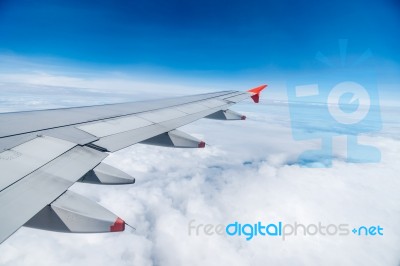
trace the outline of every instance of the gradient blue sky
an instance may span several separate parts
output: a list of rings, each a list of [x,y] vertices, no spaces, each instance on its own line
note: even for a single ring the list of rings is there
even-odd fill
[[[228,76],[247,71],[267,70],[296,72],[307,69],[314,70],[322,66],[314,61],[317,52],[321,51],[328,57],[338,56],[338,39],[349,39],[349,46],[347,50],[350,56],[357,57],[370,48],[387,77],[397,80],[398,69],[392,71],[400,64],[400,2],[396,0],[389,0],[294,1],[287,0],[277,1],[184,1],[180,0],[164,1],[103,1],[39,0],[35,1],[3,0],[0,3],[0,53],[39,58],[56,58],[70,60],[79,64],[88,64],[99,67],[118,68],[137,66],[142,66],[166,69],[178,72],[210,73],[214,71]]]
[[[233,70],[271,65],[283,68],[298,68],[319,50],[324,47],[336,49],[336,40],[340,38],[349,38],[355,51],[362,52],[367,48],[371,48],[376,56],[400,61],[400,3],[395,1],[269,1],[99,1],[63,1],[45,0],[33,1],[3,0],[0,9],[0,48],[27,55],[40,55],[60,57],[105,64],[151,64],[180,69],[214,69]]]

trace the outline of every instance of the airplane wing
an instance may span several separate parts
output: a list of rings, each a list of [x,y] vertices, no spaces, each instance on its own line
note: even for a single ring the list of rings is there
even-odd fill
[[[246,117],[229,110],[230,106],[249,97],[258,103],[260,92],[268,85],[263,85],[245,92],[227,91],[151,101],[35,111],[6,113],[0,114],[0,177],[0,213],[1,217],[0,236],[0,244],[22,226],[60,232],[83,233],[110,232],[124,231],[126,223],[114,214],[91,200],[68,190],[75,182],[98,184],[133,184],[136,180],[127,174],[102,162],[110,152],[114,152],[137,143],[183,148],[203,148],[206,143],[176,129],[201,118],[228,120],[244,120]]]

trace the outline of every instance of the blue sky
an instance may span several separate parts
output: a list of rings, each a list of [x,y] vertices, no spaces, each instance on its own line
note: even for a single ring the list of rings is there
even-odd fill
[[[181,1],[145,1],[31,0],[1,0],[0,5],[0,73],[36,71],[69,75],[110,77],[111,72],[124,73],[116,78],[146,79],[151,82],[155,81],[185,84],[190,91],[190,86],[202,84],[210,90],[227,89],[244,89],[266,83],[270,85],[267,97],[274,98],[273,94],[285,95],[285,84],[297,84],[306,82],[317,77],[324,77],[327,83],[343,81],[336,71],[341,62],[338,39],[347,39],[346,59],[349,66],[367,51],[373,52],[357,69],[361,74],[358,83],[366,83],[370,76],[373,72],[378,85],[370,85],[372,89],[379,88],[380,98],[392,104],[400,95],[400,3],[396,0],[381,0],[295,1],[291,0],[273,1]],[[315,59],[318,51],[330,60],[334,69]],[[14,57],[19,60],[9,60]]]
[[[337,40],[341,38],[350,39],[352,52],[360,54],[367,48],[371,49],[375,56],[400,62],[400,32],[398,28],[400,24],[400,4],[395,1],[260,1],[84,1],[53,1],[49,0],[29,1],[12,1],[2,0],[0,6],[0,48],[5,51],[26,55],[58,57],[104,65],[130,65],[141,64],[165,67],[175,69],[236,71],[246,69],[271,67],[294,70],[301,68],[308,64],[318,50],[323,50],[328,54],[337,54]]]

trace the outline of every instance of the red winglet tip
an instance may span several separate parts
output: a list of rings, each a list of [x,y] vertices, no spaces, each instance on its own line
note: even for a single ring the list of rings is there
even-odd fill
[[[259,103],[259,100],[261,91],[267,87],[267,85],[262,85],[260,86],[249,90],[247,91],[253,94],[251,97],[255,103]]]
[[[248,92],[254,93],[258,94],[259,93],[267,87],[269,85],[264,84],[266,85],[262,85],[252,89],[248,90]]]
[[[202,141],[198,144],[198,148],[205,148],[205,143],[206,142]]]
[[[251,96],[251,97],[255,103],[259,103],[260,94],[258,93]]]
[[[246,116],[244,115],[242,115],[241,118],[241,120],[246,120]]]
[[[122,219],[118,217],[116,221],[115,221],[113,225],[110,226],[110,232],[115,232],[124,231],[125,229],[125,223]]]

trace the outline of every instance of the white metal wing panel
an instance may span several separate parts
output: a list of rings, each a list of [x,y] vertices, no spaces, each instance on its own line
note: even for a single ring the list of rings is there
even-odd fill
[[[248,93],[242,93],[240,94],[235,96],[229,97],[224,98],[225,100],[236,103],[242,101],[246,99],[248,99],[250,94]]]
[[[152,122],[154,123],[158,123],[169,120],[185,116],[187,114],[175,108],[169,108],[165,109],[159,110],[154,111],[137,114],[137,116]]]
[[[209,109],[209,108],[203,105],[196,103],[192,103],[190,104],[186,104],[181,106],[177,106],[176,109],[180,111],[184,112],[188,114],[192,114],[195,113]]]
[[[89,124],[77,127],[79,129],[98,137],[103,137],[123,132],[131,130],[142,127],[148,126],[153,123],[142,118],[134,116],[130,116],[121,118],[107,120],[91,124]]]
[[[44,207],[52,202],[68,189],[74,183],[87,172],[92,169],[104,159],[108,155],[90,148],[77,146],[73,148],[57,158],[0,192],[0,213],[3,218],[0,228],[0,244],[19,228],[23,225]],[[42,153],[37,148],[37,154]]]
[[[0,151],[3,151],[8,150],[16,146],[20,145],[25,142],[29,141],[37,137],[37,134],[33,133],[28,133],[26,134],[18,135],[2,138],[0,138]]]
[[[88,143],[92,142],[98,139],[99,138],[95,136],[79,129],[72,126],[65,126],[67,127],[62,127],[54,129],[46,130],[38,132],[43,135],[45,135],[75,143],[80,145],[84,145]]]
[[[76,146],[76,144],[67,141],[46,136],[42,136],[31,140],[13,148],[0,153],[0,167],[1,171],[0,176],[0,190],[1,190],[39,168],[50,161]]]
[[[162,123],[158,124],[163,127],[169,130],[166,131],[169,131],[180,127],[187,124],[205,117],[222,109],[228,109],[230,105],[231,104],[227,104],[213,108],[210,108],[206,110],[192,114],[182,117],[178,119],[174,119],[162,122]]]
[[[217,99],[221,99],[224,100],[229,97],[232,97],[245,94],[248,95],[248,93],[247,92],[239,91],[235,91],[237,92],[232,92],[232,93],[216,97]]]
[[[93,142],[94,145],[102,148],[109,152],[113,152],[150,138],[169,131],[168,129],[158,124],[152,124],[152,125],[132,130],[113,135],[108,136],[101,138],[97,141]]]
[[[226,103],[225,101],[217,99],[209,99],[209,100],[198,102],[201,104],[207,107],[212,108],[219,107],[225,105]]]

